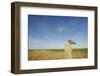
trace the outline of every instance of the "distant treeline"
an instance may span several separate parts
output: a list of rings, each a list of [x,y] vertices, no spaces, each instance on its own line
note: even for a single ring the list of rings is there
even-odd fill
[[[29,49],[29,51],[44,51],[42,50],[49,51],[64,51],[64,49]],[[75,48],[71,49],[75,51],[76,50],[82,50],[80,51],[88,50],[88,48]]]

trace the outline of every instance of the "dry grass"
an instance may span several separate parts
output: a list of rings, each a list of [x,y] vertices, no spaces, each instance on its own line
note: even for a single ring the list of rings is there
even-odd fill
[[[61,59],[65,59],[64,54],[64,49],[45,49],[43,50],[29,50],[28,55],[28,60],[52,60]],[[88,50],[84,48],[85,49],[73,49],[72,52],[72,59],[78,59],[87,58],[88,56]]]

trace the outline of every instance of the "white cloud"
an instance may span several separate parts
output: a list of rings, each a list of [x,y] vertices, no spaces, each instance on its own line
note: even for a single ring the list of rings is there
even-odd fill
[[[63,32],[65,30],[64,27],[58,26],[57,29],[58,32]]]

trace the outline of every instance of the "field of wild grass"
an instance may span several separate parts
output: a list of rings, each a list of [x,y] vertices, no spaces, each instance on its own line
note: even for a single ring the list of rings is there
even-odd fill
[[[65,59],[64,54],[64,49],[44,49],[40,50],[28,50],[28,60],[52,60],[61,59]],[[88,49],[87,48],[83,48],[81,49],[73,49],[72,52],[72,59],[81,59],[89,57],[88,56]]]

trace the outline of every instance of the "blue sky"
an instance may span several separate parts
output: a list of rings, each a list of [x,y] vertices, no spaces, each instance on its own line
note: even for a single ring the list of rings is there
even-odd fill
[[[35,15],[28,15],[28,39],[29,49],[60,49],[64,48],[64,44],[66,43],[68,39],[71,39],[77,43],[74,46],[73,44],[73,48],[87,48],[88,46],[88,18],[86,17],[76,17],[72,16],[74,17],[68,16],[51,16]]]

